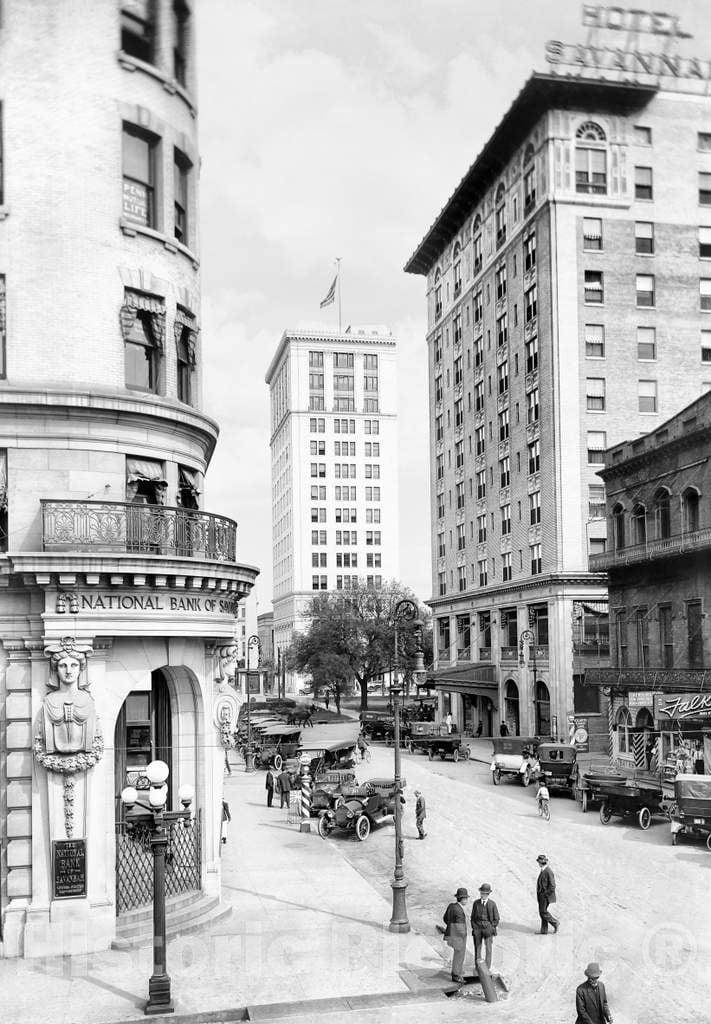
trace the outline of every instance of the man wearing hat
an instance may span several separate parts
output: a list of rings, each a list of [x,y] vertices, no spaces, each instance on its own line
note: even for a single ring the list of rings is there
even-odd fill
[[[576,1009],[577,1013],[576,1024],[611,1024],[613,1019],[608,1005],[604,986],[599,980],[601,969],[598,963],[592,961],[585,969],[587,980],[576,988]]]
[[[463,967],[466,948],[467,929],[466,924],[466,914],[463,906],[470,897],[466,888],[460,886],[455,893],[455,902],[449,904],[443,916],[445,926],[444,939],[453,950],[452,971],[452,980],[460,984],[464,982]]]
[[[416,823],[418,831],[418,839],[424,839],[426,835],[424,828],[424,820],[426,816],[426,807],[425,800],[420,790],[415,790],[416,803],[415,807]]]
[[[474,902],[471,915],[471,922],[475,951],[475,962],[479,962],[482,943],[484,943],[486,964],[488,968],[491,968],[493,937],[497,935],[497,930],[500,919],[497,905],[490,897],[492,889],[491,884],[483,883],[479,889],[480,898]]]
[[[537,858],[540,869],[536,888],[539,914],[541,921],[540,934],[547,934],[549,923],[553,928],[554,932],[557,933],[560,923],[549,911],[549,905],[556,902],[556,886],[554,873],[548,865],[548,857],[541,853]]]

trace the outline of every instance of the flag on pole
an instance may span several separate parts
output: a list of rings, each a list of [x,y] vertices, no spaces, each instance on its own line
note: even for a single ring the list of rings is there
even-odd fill
[[[323,308],[331,304],[335,301],[335,296],[338,277],[337,273],[327,293],[320,303],[320,308]]]

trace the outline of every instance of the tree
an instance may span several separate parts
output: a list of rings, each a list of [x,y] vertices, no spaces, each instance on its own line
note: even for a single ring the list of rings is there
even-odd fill
[[[360,581],[348,591],[321,593],[314,597],[309,608],[310,624],[305,633],[297,635],[289,651],[289,663],[292,670],[310,673],[315,684],[344,687],[352,679],[360,687],[361,709],[368,709],[368,684],[380,675],[390,670],[394,662],[395,607],[404,597],[414,602],[423,621],[427,614],[410,591],[397,581],[392,581],[377,590]],[[414,666],[420,644],[421,631],[416,621],[407,622],[401,619],[398,626],[401,670],[405,672]]]

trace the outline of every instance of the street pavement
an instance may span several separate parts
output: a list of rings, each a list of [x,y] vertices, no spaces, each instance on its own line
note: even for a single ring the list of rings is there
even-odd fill
[[[408,912],[413,931],[403,937],[388,932],[395,833],[389,820],[376,827],[365,844],[338,833],[323,842],[315,830],[302,834],[278,807],[265,807],[264,773],[246,774],[240,764],[225,784],[232,815],[223,852],[224,893],[233,913],[207,929],[169,941],[168,961],[177,1015],[213,1012],[212,1023],[235,1019],[249,1005],[251,1018],[301,1024],[319,1018],[330,1024],[458,1024],[475,1016],[510,1024],[571,1024],[574,1018],[574,994],[589,960],[600,960],[616,1024],[710,1024],[707,976],[711,945],[711,856],[702,843],[670,844],[669,825],[660,819],[646,832],[617,818],[603,828],[595,811],[584,815],[568,797],[553,797],[551,822],[538,818],[533,791],[509,780],[493,787],[488,769],[490,740],[471,741],[476,760],[455,763],[402,753],[403,773],[407,781],[404,827]],[[140,1020],[151,968],[151,947],[133,951],[111,951],[86,957],[0,962],[1,1024],[101,1024]],[[510,992],[497,1006],[484,1004],[477,989],[468,997],[447,999],[440,993],[449,978],[447,951],[435,927],[458,885],[466,885],[473,896],[484,880],[491,884],[503,920],[494,944],[494,966],[508,981]],[[558,878],[560,934],[538,936],[535,857],[545,851]],[[392,773],[393,749],[374,743],[372,763],[357,766],[360,780]],[[416,840],[413,788],[421,788],[427,801],[426,840]],[[464,969],[473,969],[470,944]]]

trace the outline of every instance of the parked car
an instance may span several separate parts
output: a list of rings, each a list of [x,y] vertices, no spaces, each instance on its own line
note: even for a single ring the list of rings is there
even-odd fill
[[[354,770],[335,770],[315,774],[312,792],[311,809],[311,816],[317,816],[323,811],[333,809],[336,802],[339,798],[352,796],[360,788]]]
[[[492,761],[490,767],[493,783],[498,786],[503,775],[511,775],[517,777],[524,786],[528,786],[539,770],[539,765],[536,754],[539,744],[539,737],[506,736],[492,738],[493,748]]]
[[[379,778],[366,781],[353,796],[343,798],[333,809],[323,811],[318,820],[319,835],[325,839],[335,830],[353,831],[358,841],[365,841],[369,836],[372,825],[395,813],[396,788],[393,780]],[[406,781],[402,779],[401,788],[405,789]],[[404,804],[404,796],[400,798]]]
[[[558,743],[540,743],[537,749],[537,757],[539,764],[539,778],[544,779],[549,790],[562,789],[574,796],[578,776],[577,761],[577,751],[573,745]]]
[[[675,846],[680,836],[694,834],[705,836],[707,848],[711,851],[711,777],[705,775],[687,774],[679,774],[674,781],[675,801],[670,813],[672,842]]]
[[[394,716],[386,711],[372,710],[374,711],[362,711],[359,716],[362,729],[366,737],[373,739],[392,739],[394,732]]]
[[[411,754],[419,749],[428,754],[429,760],[433,760],[436,755],[443,761],[449,755],[456,763],[460,758],[468,760],[471,753],[470,747],[466,744],[462,745],[462,736],[458,733],[449,733],[446,726],[436,726],[430,722],[414,722],[411,727],[406,743],[407,748]]]

